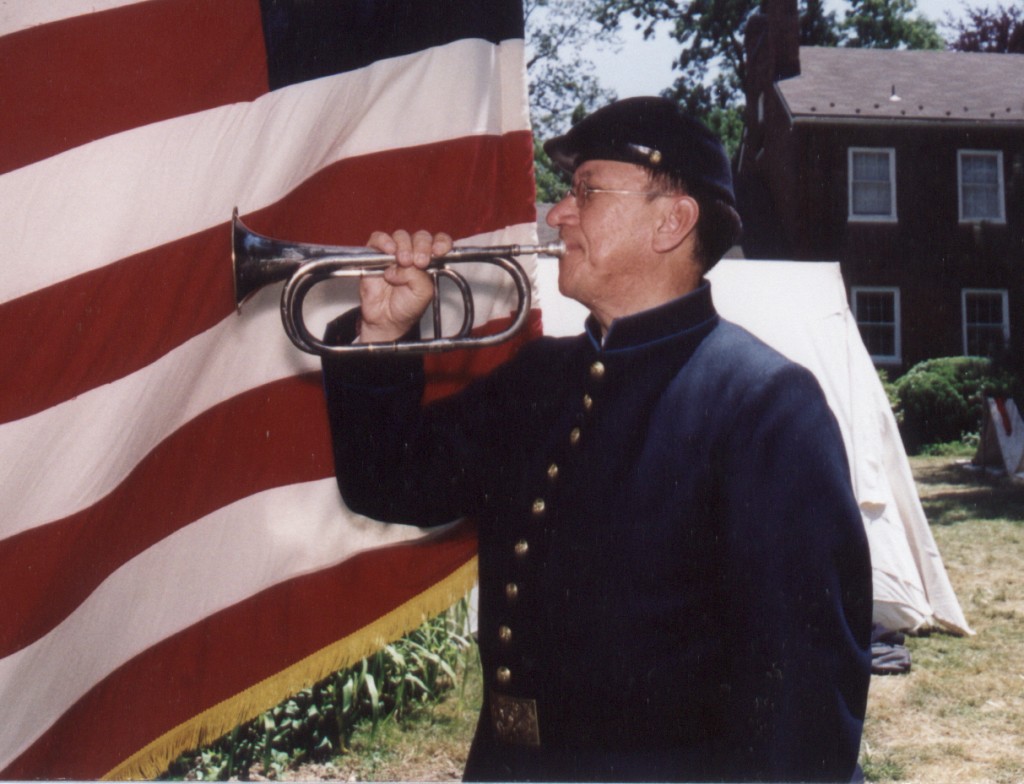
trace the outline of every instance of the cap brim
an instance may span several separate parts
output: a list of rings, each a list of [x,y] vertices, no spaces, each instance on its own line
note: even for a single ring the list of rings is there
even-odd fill
[[[543,145],[543,149],[554,165],[568,173],[574,172],[577,165],[578,153],[572,151],[567,136],[565,135],[547,140]]]

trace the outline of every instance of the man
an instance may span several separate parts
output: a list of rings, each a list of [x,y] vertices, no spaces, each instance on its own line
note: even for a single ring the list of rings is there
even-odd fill
[[[465,772],[466,780],[849,780],[855,771],[870,669],[871,580],[867,546],[838,429],[813,376],[716,314],[704,273],[734,241],[738,230],[728,159],[714,135],[667,100],[627,99],[599,110],[544,148],[573,178],[572,188],[547,216],[568,247],[559,264],[559,289],[591,309],[584,334],[574,338],[541,338],[464,392],[421,409],[422,362],[412,357],[325,359],[326,386],[341,491],[351,508],[379,519],[424,525],[472,514],[479,527],[480,647],[486,696]],[[431,296],[424,265],[452,244],[447,235],[374,234],[371,244],[398,257],[385,277],[363,283],[361,309],[331,326],[331,340],[394,340],[414,329]]]

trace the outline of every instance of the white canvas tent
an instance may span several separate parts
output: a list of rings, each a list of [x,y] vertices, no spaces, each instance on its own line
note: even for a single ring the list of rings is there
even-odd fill
[[[715,304],[723,316],[743,326],[816,375],[839,422],[850,459],[853,482],[868,535],[873,565],[874,621],[891,630],[912,630],[937,626],[954,633],[972,634],[950,583],[921,506],[905,452],[888,401],[848,307],[838,263],[823,262],[756,261],[724,259],[710,273]],[[551,259],[538,260],[538,287],[546,334],[557,335],[579,334],[586,312],[582,306],[561,296],[557,290],[557,263]]]
[[[976,465],[1001,469],[1015,482],[1024,482],[1024,422],[1015,403],[1012,399],[1001,400],[986,398],[985,414],[977,453],[973,461]]]

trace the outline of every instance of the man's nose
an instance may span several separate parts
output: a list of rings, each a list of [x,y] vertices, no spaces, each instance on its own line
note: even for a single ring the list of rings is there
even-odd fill
[[[552,208],[548,213],[546,217],[546,223],[552,228],[557,228],[567,222],[576,210],[575,200],[571,192],[567,192]]]

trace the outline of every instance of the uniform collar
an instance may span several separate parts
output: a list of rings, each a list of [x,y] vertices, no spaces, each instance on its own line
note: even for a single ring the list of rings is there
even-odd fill
[[[611,351],[639,348],[686,332],[718,319],[712,300],[710,282],[704,280],[694,291],[653,308],[614,320],[602,342],[600,325],[592,315],[587,318],[585,325],[586,333],[596,350]]]

